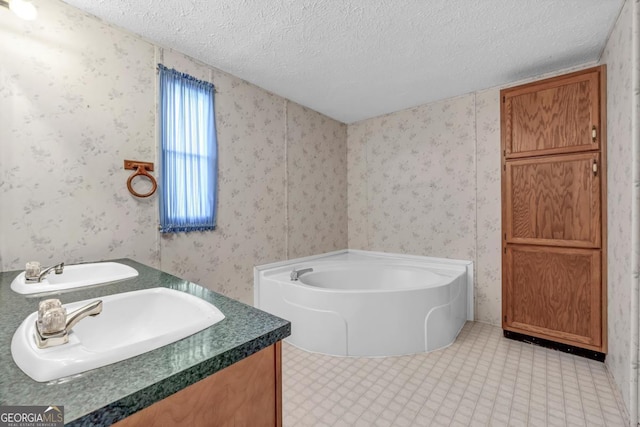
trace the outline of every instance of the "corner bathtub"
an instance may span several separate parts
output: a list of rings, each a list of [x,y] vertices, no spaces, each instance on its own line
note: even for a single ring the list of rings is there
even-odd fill
[[[350,250],[344,250],[320,255],[259,266],[254,268],[254,301],[257,308],[291,321],[292,332],[288,342],[305,350],[332,355],[347,356],[390,356],[432,351],[450,345],[454,341],[466,320],[473,320],[473,263],[467,261]],[[303,273],[297,281],[291,281],[290,274],[295,269],[313,268],[312,272]]]

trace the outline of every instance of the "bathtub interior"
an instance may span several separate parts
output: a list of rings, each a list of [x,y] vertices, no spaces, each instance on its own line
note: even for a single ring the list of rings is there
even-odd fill
[[[350,266],[344,263],[336,264],[329,263],[321,264],[312,272],[305,274],[298,279],[304,285],[340,290],[386,290],[411,289],[417,287],[432,287],[439,286],[450,280],[450,275],[438,273],[432,270],[412,265],[402,265],[370,262],[349,262]]]
[[[430,281],[423,281],[423,286],[440,286],[444,281],[459,276],[462,272],[466,278],[465,282],[467,286],[466,307],[466,320],[474,321],[473,263],[469,261],[379,252],[347,249],[323,254],[272,263],[260,266],[254,267],[254,306],[260,308],[260,281],[261,277],[270,278],[277,280],[290,281],[290,274],[293,269],[314,268],[314,272],[305,274],[299,279],[297,284],[301,286],[314,286],[321,290],[324,278],[318,278],[319,275],[338,269],[348,269],[354,267],[345,267],[342,261],[350,261],[351,266],[361,266],[364,270],[358,270],[359,274],[366,273],[366,266],[370,267],[376,263],[384,265],[391,263],[409,276],[419,275],[423,278],[430,277]],[[366,285],[353,287],[357,281],[351,280],[340,289],[340,281],[332,281],[331,290],[341,290],[345,292],[356,292]],[[402,280],[393,283],[409,283]],[[440,280],[443,276],[446,280]],[[358,283],[367,283],[363,281]],[[378,289],[384,291],[387,289]]]

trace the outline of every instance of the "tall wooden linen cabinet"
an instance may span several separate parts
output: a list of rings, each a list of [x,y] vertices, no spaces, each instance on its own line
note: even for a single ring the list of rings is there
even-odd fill
[[[508,89],[501,90],[502,188],[502,217],[503,329],[508,332],[525,335],[600,353],[603,357],[607,350],[606,322],[606,70],[604,65]]]

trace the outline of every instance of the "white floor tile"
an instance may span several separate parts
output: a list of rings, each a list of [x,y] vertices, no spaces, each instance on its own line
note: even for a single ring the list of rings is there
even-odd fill
[[[604,364],[563,353],[503,338],[501,328],[469,321],[454,344],[445,349],[425,354],[384,358],[345,358],[309,353],[288,344],[283,343],[283,423],[285,427],[314,426],[497,426],[562,426],[601,425],[620,427],[625,425],[618,391],[613,389]]]

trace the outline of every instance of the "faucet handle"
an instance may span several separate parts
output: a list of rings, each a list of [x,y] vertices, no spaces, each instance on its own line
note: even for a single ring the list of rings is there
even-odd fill
[[[42,319],[45,313],[52,309],[57,308],[61,308],[62,304],[60,300],[58,299],[47,299],[39,302],[38,311],[38,319]]]
[[[67,315],[66,310],[58,299],[47,299],[39,303],[38,313],[37,328],[41,334],[49,334],[58,333],[65,330],[66,324],[66,319]]]
[[[41,264],[37,261],[31,261],[26,263],[25,270],[25,277],[28,278],[37,278],[39,275],[41,271]]]
[[[86,317],[99,315],[102,311],[103,304],[101,300],[97,300],[90,303],[67,314],[67,310],[58,299],[50,299],[39,302],[38,317],[36,324],[36,330],[34,334],[35,341],[38,348],[43,349],[68,343],[71,330],[77,323]]]

